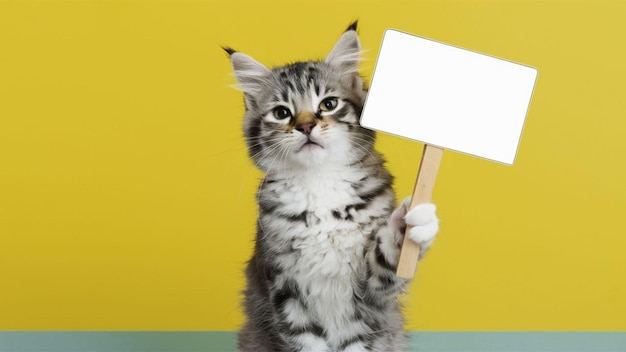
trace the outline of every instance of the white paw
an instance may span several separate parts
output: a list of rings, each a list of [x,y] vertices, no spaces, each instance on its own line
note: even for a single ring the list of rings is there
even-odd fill
[[[427,203],[418,205],[409,211],[408,210],[411,198],[407,197],[391,215],[391,219],[396,235],[396,243],[401,242],[404,235],[404,229],[409,225],[409,230],[408,234],[410,239],[418,243],[424,252],[431,246],[439,229],[439,221],[436,215],[436,206],[431,203]]]
[[[409,228],[408,234],[410,239],[419,244],[423,251],[429,248],[434,240],[439,228],[439,221],[436,215],[436,206],[432,202],[418,205],[409,211],[404,218]]]

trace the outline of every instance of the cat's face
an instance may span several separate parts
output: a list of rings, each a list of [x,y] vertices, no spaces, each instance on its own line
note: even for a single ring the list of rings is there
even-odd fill
[[[358,74],[360,44],[355,30],[351,28],[342,35],[324,61],[299,62],[280,67],[269,69],[245,54],[232,52],[231,59],[236,79],[244,93],[246,109],[244,120],[244,132],[250,156],[261,169],[267,172],[285,169],[343,166],[359,161],[371,150],[374,138],[373,132],[363,129],[358,123],[366,93],[363,88],[363,83]]]

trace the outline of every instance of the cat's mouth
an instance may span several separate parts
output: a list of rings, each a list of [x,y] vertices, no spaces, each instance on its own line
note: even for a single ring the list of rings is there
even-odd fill
[[[297,152],[299,152],[305,150],[317,148],[322,148],[323,150],[323,146],[320,144],[314,141],[310,138],[309,138],[298,148]]]

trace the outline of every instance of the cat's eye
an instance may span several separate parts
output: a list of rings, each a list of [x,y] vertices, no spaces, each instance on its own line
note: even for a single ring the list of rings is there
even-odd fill
[[[273,114],[276,119],[281,120],[288,118],[290,118],[292,116],[291,111],[287,108],[283,106],[279,106],[273,109]]]
[[[335,97],[330,97],[326,98],[320,103],[319,108],[321,111],[328,112],[334,110],[338,105],[338,99]]]

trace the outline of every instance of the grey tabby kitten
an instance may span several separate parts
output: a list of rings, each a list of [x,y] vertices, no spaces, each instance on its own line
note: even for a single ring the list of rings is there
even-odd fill
[[[247,320],[238,337],[238,350],[254,352],[285,351],[406,351],[407,345],[398,295],[405,289],[407,281],[394,275],[405,226],[412,225],[409,236],[427,250],[439,228],[433,204],[422,205],[407,213],[408,199],[396,210],[391,175],[385,168],[383,159],[373,148],[375,135],[358,124],[366,93],[358,73],[360,46],[354,22],[340,38],[324,61],[298,62],[270,69],[246,55],[227,48],[239,87],[243,91],[246,110],[243,129],[250,157],[265,174],[257,193],[259,211],[255,249],[246,269],[247,285],[244,304]]]

